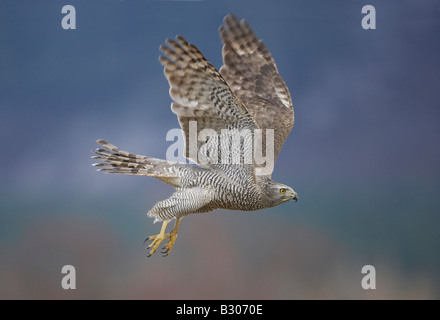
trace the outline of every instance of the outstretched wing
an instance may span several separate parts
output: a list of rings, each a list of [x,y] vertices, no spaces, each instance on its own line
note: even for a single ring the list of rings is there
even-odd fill
[[[183,37],[177,36],[175,40],[166,40],[167,46],[159,47],[163,54],[159,59],[164,67],[164,73],[170,85],[170,96],[174,101],[171,106],[172,110],[178,117],[186,142],[186,157],[202,166],[213,166],[209,164],[199,162],[197,158],[197,151],[201,146],[210,142],[218,141],[218,136],[213,139],[209,137],[204,141],[198,141],[200,130],[209,129],[214,130],[219,136],[222,129],[248,129],[253,131],[257,126],[249,112],[243,104],[232,91],[222,76],[213,65],[209,63],[199,50],[193,45],[188,43]],[[252,145],[249,145],[246,152],[252,152]],[[212,147],[216,147],[218,143],[212,143]]]
[[[223,45],[223,60],[224,64],[219,71],[234,93],[243,103],[261,129],[274,129],[274,162],[294,124],[294,115],[292,101],[288,88],[279,74],[275,63],[270,53],[262,41],[257,38],[245,20],[238,21],[232,13],[224,17],[224,23],[219,30]],[[265,150],[265,142],[263,142],[263,150]]]

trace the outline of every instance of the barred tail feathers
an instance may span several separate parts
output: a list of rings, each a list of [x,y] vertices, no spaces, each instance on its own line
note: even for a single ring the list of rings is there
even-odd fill
[[[121,150],[112,144],[104,140],[100,139],[96,142],[103,147],[92,151],[98,156],[92,156],[92,158],[103,162],[91,164],[99,169],[96,170],[107,173],[116,174],[139,175],[156,177],[167,183],[174,185],[176,181],[179,177],[175,169],[177,163],[165,160],[144,156],[138,155]]]

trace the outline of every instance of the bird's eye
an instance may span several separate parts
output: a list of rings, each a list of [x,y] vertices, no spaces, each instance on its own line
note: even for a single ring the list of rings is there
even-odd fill
[[[286,191],[286,189],[282,188],[280,189],[280,193],[284,194]]]

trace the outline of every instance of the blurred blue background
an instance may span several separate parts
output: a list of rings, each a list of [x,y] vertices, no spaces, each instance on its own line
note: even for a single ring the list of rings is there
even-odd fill
[[[440,89],[440,0],[411,1],[306,1],[230,0],[178,1],[114,0],[24,1],[0,0],[0,299],[79,299],[129,298],[142,299],[296,299],[310,298],[381,299],[440,298]],[[170,142],[164,141],[167,131],[179,125],[171,109],[167,83],[158,60],[160,44],[179,33],[195,44],[218,69],[222,64],[218,28],[229,11],[246,20],[269,48],[292,94],[297,122],[277,161],[273,179],[295,187],[301,201],[253,213],[226,211],[186,217],[182,222],[179,237],[172,254],[165,259],[158,255],[147,259],[143,244],[144,237],[159,232],[160,226],[145,216],[149,208],[172,193],[172,188],[153,178],[97,174],[90,158],[96,138],[103,138],[131,152],[164,158]],[[61,267],[72,264],[77,269],[77,291],[66,291],[61,288]],[[367,292],[361,288],[362,266],[372,264],[377,270],[377,290]],[[76,6],[76,30],[61,29],[61,7],[67,4]],[[374,4],[377,12],[377,30],[363,30],[361,7]]]

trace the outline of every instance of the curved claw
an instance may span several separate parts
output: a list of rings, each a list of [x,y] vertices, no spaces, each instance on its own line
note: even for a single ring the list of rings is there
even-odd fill
[[[169,249],[164,246],[160,251],[160,252],[164,258],[165,257],[168,256],[169,252]]]

